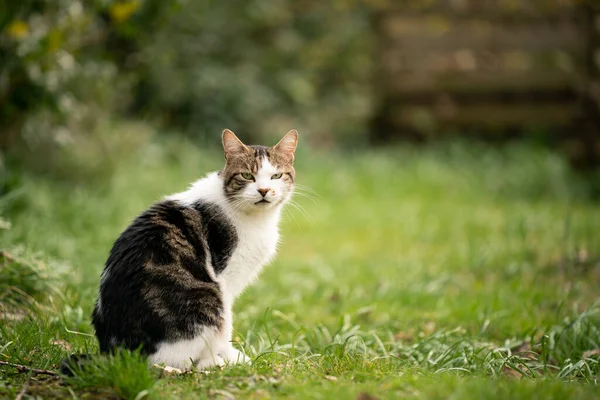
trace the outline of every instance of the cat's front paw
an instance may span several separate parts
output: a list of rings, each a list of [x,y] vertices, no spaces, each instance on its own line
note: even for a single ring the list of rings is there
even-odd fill
[[[247,364],[251,362],[251,359],[243,353],[232,347],[231,347],[219,354],[223,358],[226,363],[231,364],[235,364],[240,363]]]
[[[225,365],[225,362],[222,357],[221,357],[217,355],[207,358],[203,359],[201,359],[196,363],[196,368],[201,371],[209,369],[217,366],[221,367]]]

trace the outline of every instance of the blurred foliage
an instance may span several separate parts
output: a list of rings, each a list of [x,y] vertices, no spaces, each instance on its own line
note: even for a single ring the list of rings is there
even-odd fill
[[[175,13],[168,24],[154,36],[152,45],[142,46],[141,58],[145,64],[145,70],[136,92],[135,106],[137,110],[147,110],[192,132],[216,132],[227,126],[252,134],[254,140],[263,139],[266,132],[280,134],[292,126],[309,127],[314,138],[328,139],[334,130],[342,134],[363,133],[365,116],[368,112],[368,76],[370,60],[366,8],[354,6],[352,1],[331,2],[282,0],[241,2],[208,0],[204,1],[182,1],[179,11]]]
[[[8,250],[4,249],[0,249],[0,314],[14,312],[26,305],[36,304],[36,300],[40,300],[46,298],[59,280],[61,274],[64,270],[64,266],[53,263],[49,264],[36,257],[26,254],[23,248],[18,247]]]
[[[207,0],[25,0],[18,2],[3,0],[0,6],[0,149],[26,149],[27,163],[44,167],[66,153],[61,148],[76,150],[75,143],[99,141],[97,123],[111,117],[143,117],[154,122],[159,122],[197,138],[215,135],[226,126],[240,131],[247,139],[261,140],[271,134],[279,134],[294,126],[311,131],[313,137],[331,140],[332,132],[347,135],[362,133],[369,109],[368,78],[370,64],[367,6],[351,1],[321,2],[314,0],[225,1]]]
[[[0,8],[0,124],[2,131],[0,145],[3,149],[24,147],[31,153],[43,151],[44,158],[50,158],[54,149],[67,146],[78,140],[77,136],[91,136],[95,129],[95,124],[113,112],[126,111],[129,97],[122,95],[132,90],[131,78],[124,73],[123,52],[128,42],[133,50],[136,44],[130,37],[143,26],[151,28],[160,23],[162,13],[173,7],[173,2],[146,1],[144,8],[139,1],[119,2],[99,0],[95,1],[47,0],[25,0],[20,2],[6,1]],[[32,159],[44,163],[37,153]],[[162,10],[155,10],[161,4]]]

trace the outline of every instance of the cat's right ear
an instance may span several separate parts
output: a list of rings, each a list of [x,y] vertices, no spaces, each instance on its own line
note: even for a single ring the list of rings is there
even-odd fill
[[[222,141],[226,159],[227,158],[232,155],[237,154],[243,153],[248,151],[248,149],[231,130],[225,129],[222,133]]]

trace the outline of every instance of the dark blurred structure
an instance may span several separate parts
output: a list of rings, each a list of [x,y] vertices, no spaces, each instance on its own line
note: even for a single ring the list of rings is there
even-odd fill
[[[577,166],[587,167],[600,162],[600,2],[555,0],[438,0],[425,2],[390,2],[379,10],[374,19],[378,51],[378,70],[375,78],[377,107],[371,138],[376,142],[386,142],[400,137],[421,140],[446,136],[452,132],[496,139],[536,133],[563,147]]]

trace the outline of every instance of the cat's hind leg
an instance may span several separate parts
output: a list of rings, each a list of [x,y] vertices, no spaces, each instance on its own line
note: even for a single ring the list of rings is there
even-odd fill
[[[172,341],[164,341],[157,346],[157,351],[149,355],[149,360],[151,364],[159,364],[183,370],[189,370],[194,365],[198,366],[201,365],[205,368],[211,366],[224,364],[222,358],[218,356],[216,351],[218,340],[218,329],[210,328],[205,330],[191,339],[183,339]]]
[[[156,364],[181,370],[183,371],[188,370],[194,365],[194,360],[199,356],[193,352],[189,351],[190,349],[186,347],[187,341],[178,341],[171,343],[164,342],[158,345],[158,348],[156,352],[149,355],[149,364]]]

